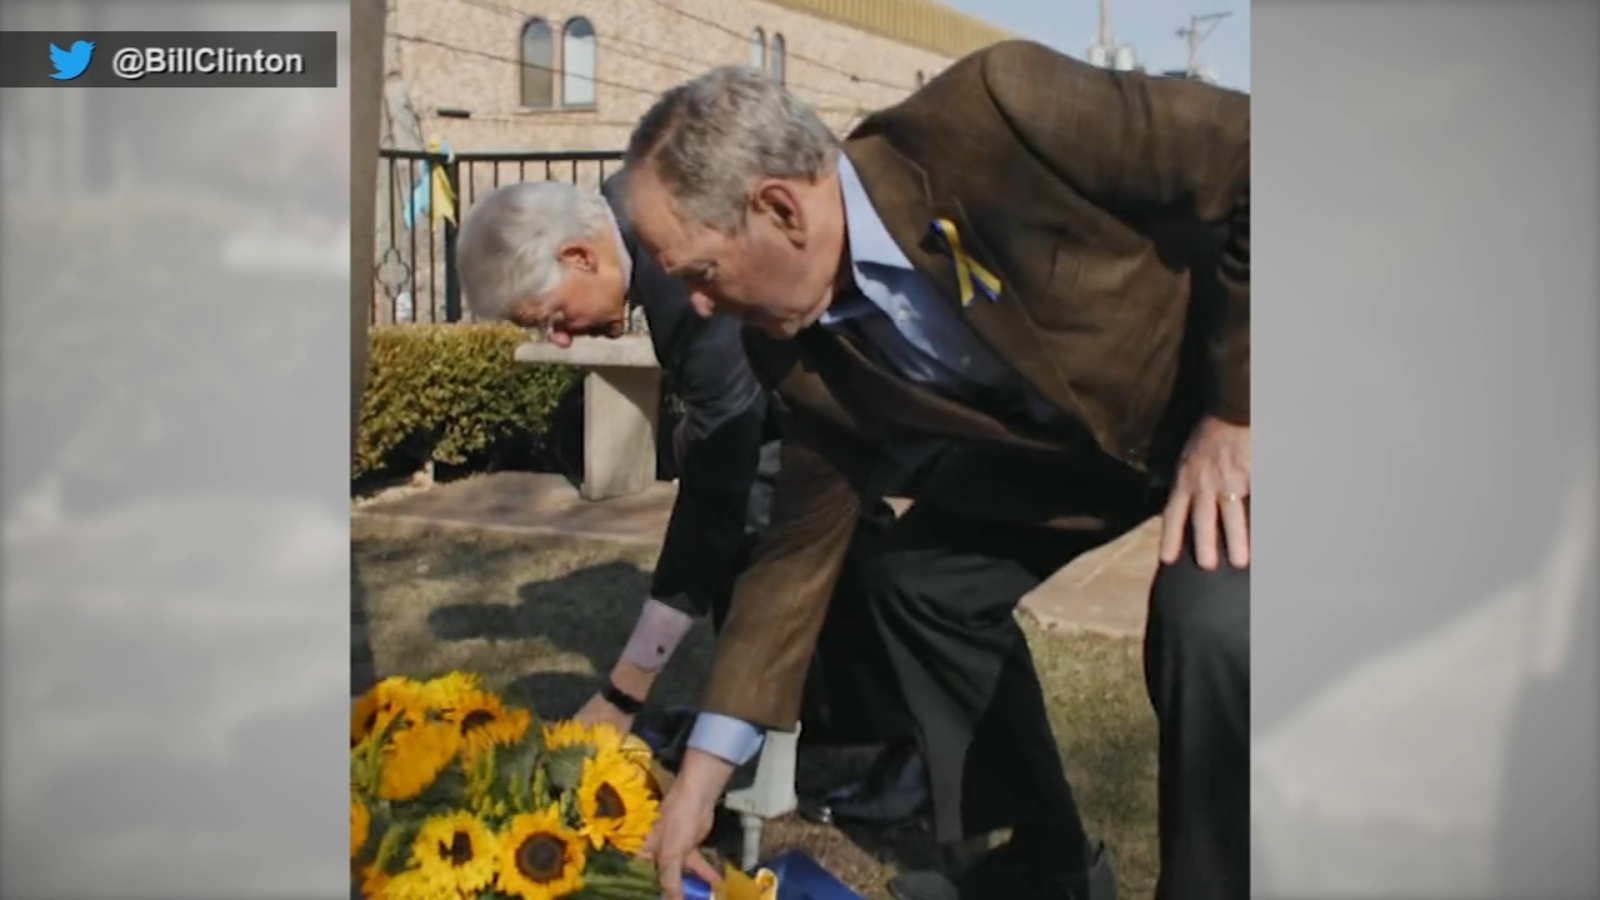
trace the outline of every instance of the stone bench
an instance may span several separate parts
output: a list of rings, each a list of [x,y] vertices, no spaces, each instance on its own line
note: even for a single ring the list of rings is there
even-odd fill
[[[661,372],[649,335],[627,335],[617,338],[578,337],[566,349],[547,342],[528,342],[516,348],[514,358],[518,363],[571,365],[589,370],[584,383],[583,475],[580,493],[586,500],[600,500],[638,493],[655,482],[657,471],[656,433],[658,421]]]

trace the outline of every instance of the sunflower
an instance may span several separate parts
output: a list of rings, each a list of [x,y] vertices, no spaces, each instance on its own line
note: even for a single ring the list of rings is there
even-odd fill
[[[454,892],[448,882],[442,883],[437,881],[434,873],[414,868],[410,868],[391,877],[385,883],[383,900],[457,900],[461,895]]]
[[[379,866],[371,865],[362,869],[360,873],[360,889],[362,896],[368,900],[391,900],[389,893],[390,878]]]
[[[591,729],[582,722],[575,720],[565,720],[552,724],[547,722],[544,726],[544,741],[546,750],[554,751],[573,746],[588,746],[592,745]]]
[[[461,745],[460,735],[454,726],[441,722],[426,722],[398,732],[384,751],[382,775],[377,794],[384,799],[402,801],[414,798],[428,788],[455,757]]]
[[[552,725],[547,722],[544,728],[546,749],[552,751],[574,746],[586,747],[596,752],[622,750],[625,741],[623,734],[613,726],[603,723],[588,725],[576,720],[565,720]]]
[[[659,812],[659,803],[651,794],[645,770],[619,751],[603,751],[584,761],[577,799],[583,822],[582,833],[597,850],[607,842],[624,853],[635,854],[642,848]]]
[[[456,708],[467,695],[482,694],[478,675],[461,672],[452,672],[418,686],[418,694],[426,708],[433,710],[446,710]]]
[[[647,742],[636,734],[630,732],[621,738],[620,751],[637,765],[648,768],[653,758],[653,753]]]
[[[445,719],[458,729],[463,745],[464,754],[470,757],[495,746],[515,744],[525,735],[532,722],[531,714],[525,709],[506,709],[497,697],[487,692],[475,691],[462,697]]]
[[[473,896],[490,885],[495,875],[496,837],[478,818],[466,813],[456,812],[446,815],[429,818],[423,823],[412,846],[411,866],[422,873],[422,877],[435,886],[439,897],[450,891]]]
[[[587,850],[583,837],[564,826],[559,806],[552,806],[543,812],[516,816],[500,839],[497,873],[499,891],[527,900],[554,900],[576,892],[583,887],[583,873],[587,863]]]
[[[351,804],[351,833],[350,837],[351,851],[351,860],[357,858],[368,839],[370,830],[370,813],[366,807],[359,799],[352,797]]]
[[[353,705],[351,727],[351,747],[358,746],[374,734],[381,734],[399,718],[405,717],[413,721],[422,721],[427,710],[421,685],[404,677],[394,676],[385,679],[372,687]]]

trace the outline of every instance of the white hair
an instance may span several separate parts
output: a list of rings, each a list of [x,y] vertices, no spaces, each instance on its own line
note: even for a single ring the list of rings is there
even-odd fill
[[[475,318],[482,320],[505,320],[519,304],[541,304],[560,284],[564,273],[558,258],[559,247],[568,240],[600,237],[609,226],[609,210],[605,200],[597,191],[562,182],[524,182],[497,189],[474,203],[464,220],[456,240],[456,261],[463,295]]]
[[[815,181],[833,170],[838,140],[814,110],[765,73],[747,67],[723,66],[669,90],[643,115],[630,139],[624,164],[630,170],[648,162],[684,212],[700,222],[729,232],[742,228],[751,185],[761,178],[769,177]]]

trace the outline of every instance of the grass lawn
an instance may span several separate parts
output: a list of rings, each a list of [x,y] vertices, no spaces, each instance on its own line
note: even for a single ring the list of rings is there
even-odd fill
[[[353,523],[352,682],[360,688],[389,673],[428,677],[454,669],[473,670],[508,697],[552,718],[570,714],[595,690],[598,677],[620,651],[648,589],[654,548],[553,537],[515,535],[400,523],[376,517],[357,517]],[[1025,622],[1067,769],[1092,833],[1112,844],[1123,897],[1151,896],[1156,875],[1155,726],[1144,691],[1137,642],[1098,637],[1047,633]],[[897,863],[914,865],[929,858],[930,843],[924,830],[910,825],[900,833],[848,833],[793,817],[770,824],[766,832],[766,853],[802,847],[870,900],[888,897],[882,885]],[[652,704],[694,703],[709,662],[713,644],[708,626],[699,626],[686,642],[652,694]],[[866,762],[858,751],[805,751],[800,785],[831,784]],[[718,828],[718,844],[736,850],[737,828]]]

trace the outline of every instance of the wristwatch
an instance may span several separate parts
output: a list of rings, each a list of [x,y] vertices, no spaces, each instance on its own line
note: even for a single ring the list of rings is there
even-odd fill
[[[608,679],[601,689],[600,694],[606,701],[624,713],[630,715],[637,715],[644,707],[644,701],[625,692]]]

